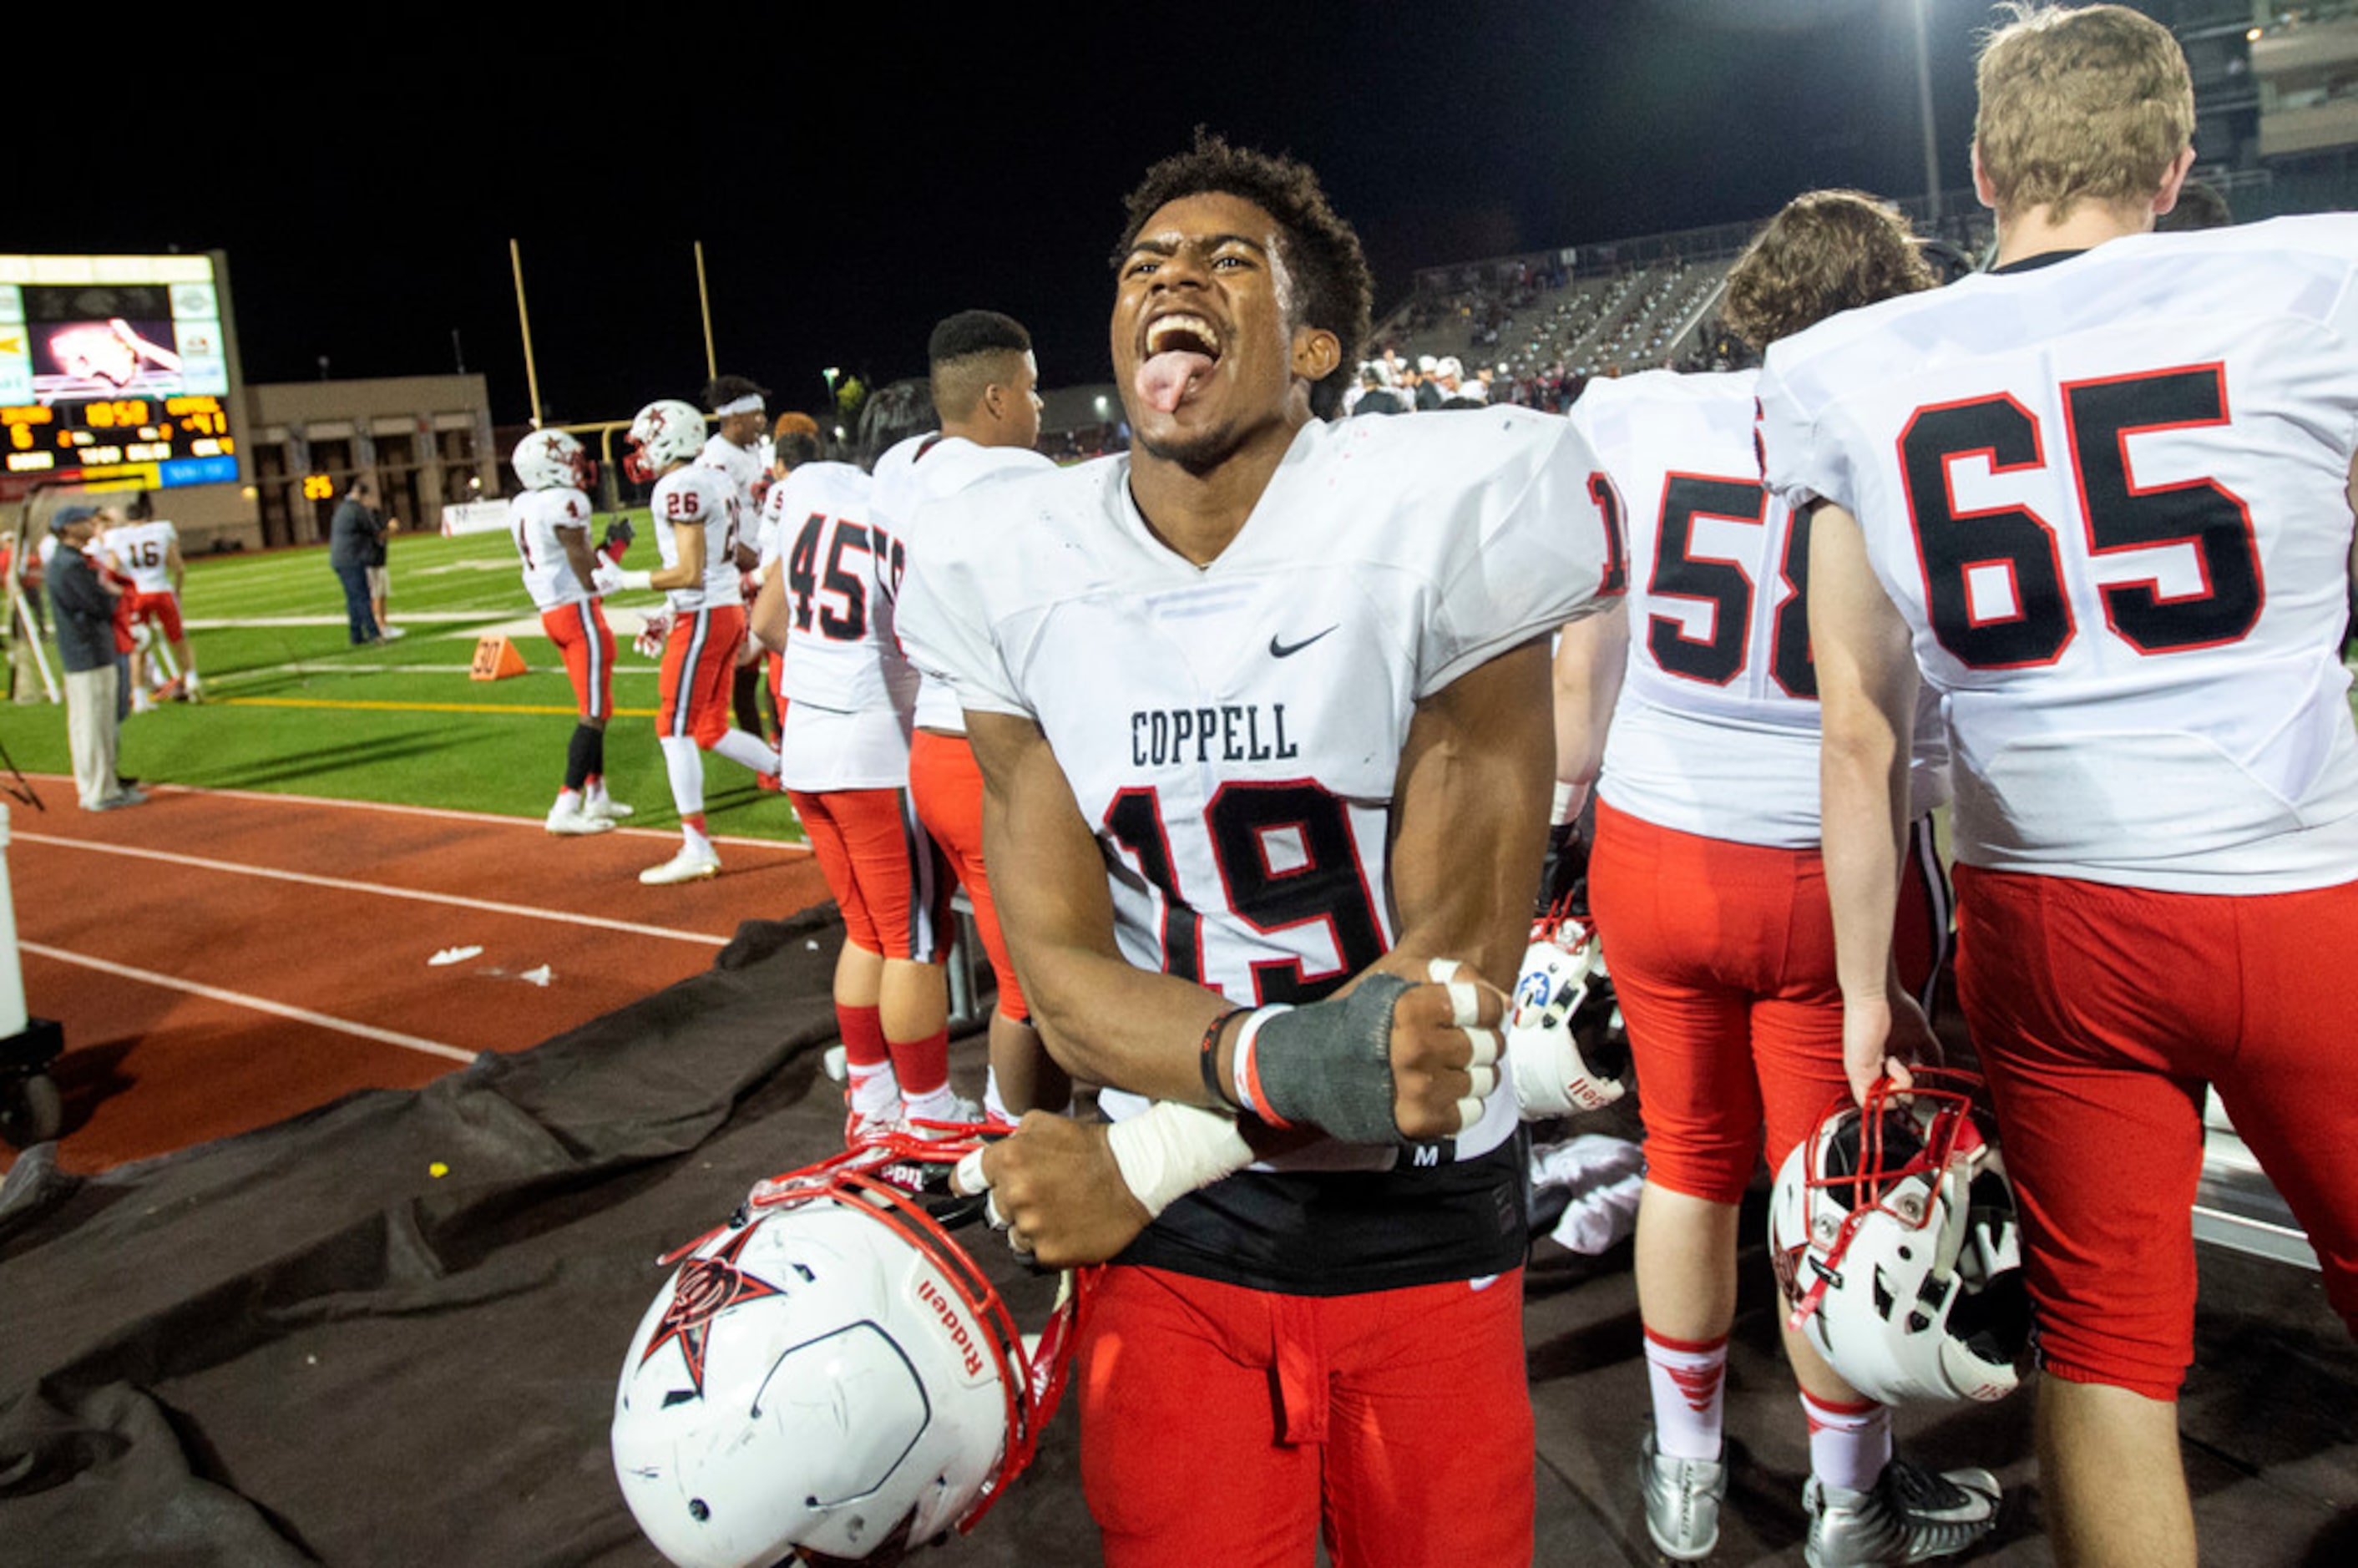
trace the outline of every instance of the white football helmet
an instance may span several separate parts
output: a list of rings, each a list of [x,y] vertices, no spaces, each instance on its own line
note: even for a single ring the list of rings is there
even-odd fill
[[[2030,1306],[2021,1270],[2018,1222],[2001,1153],[1973,1108],[1974,1075],[1919,1067],[1913,1089],[1879,1080],[1863,1110],[1844,1095],[1786,1160],[1774,1185],[1769,1214],[1771,1260],[1791,1311],[1790,1320],[1846,1382],[1878,1401],[1997,1400],[2014,1390],[2028,1360]]]
[[[529,490],[568,488],[587,490],[596,481],[596,464],[577,438],[564,430],[547,429],[529,433],[514,449],[511,461],[520,481]]]
[[[1611,1006],[1602,951],[1592,925],[1569,913],[1552,913],[1535,921],[1508,1021],[1507,1045],[1523,1119],[1532,1120],[1600,1108],[1620,1099],[1627,1090],[1617,1073],[1592,1061],[1584,1051],[1579,1033],[1588,1030],[1594,1043],[1611,1031],[1618,1012]]]
[[[611,1437],[616,1474],[630,1509],[652,1543],[678,1568],[763,1568],[796,1558],[813,1564],[889,1564],[952,1530],[970,1529],[1023,1468],[1061,1391],[1075,1313],[1069,1292],[1032,1355],[995,1289],[936,1220],[902,1188],[881,1179],[886,1160],[954,1160],[967,1142],[861,1151],[762,1184],[727,1224],[699,1242],[644,1315],[625,1359]]]
[[[640,471],[633,477],[646,479],[655,477],[676,463],[693,460],[699,455],[707,440],[706,416],[693,406],[678,400],[660,400],[645,406],[635,416],[628,434]]]

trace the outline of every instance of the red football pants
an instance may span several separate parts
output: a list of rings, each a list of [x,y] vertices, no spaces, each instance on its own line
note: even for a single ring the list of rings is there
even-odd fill
[[[948,903],[953,887],[945,860],[917,819],[907,790],[864,789],[817,792],[790,791],[790,796],[845,923],[848,941],[885,957],[932,964],[944,962],[949,940]]]
[[[910,783],[919,817],[936,845],[944,851],[958,882],[967,887],[976,925],[997,981],[997,1011],[1014,1020],[1028,1022],[1029,1013],[996,913],[982,854],[981,821],[983,781],[966,738],[918,729],[911,740]]]
[[[2203,1084],[2213,1084],[2243,1139],[2293,1209],[2318,1253],[2330,1302],[2358,1335],[2358,1050],[2351,1043],[2358,1000],[2358,882],[2304,892],[2240,896],[2171,893],[1958,866],[1960,996],[1996,1102],[2006,1163],[2022,1213],[2042,1368],[2068,1380],[2117,1385],[2155,1400],[2173,1400],[2192,1359],[2196,1262],[2189,1219],[2201,1165]]]
[[[1599,802],[1589,876],[1591,902],[1635,1062],[1648,1140],[1648,1180],[1671,1190],[1723,1205],[1740,1202],[1765,1149],[1772,1172],[1837,1098],[1847,1098],[1831,909],[1820,851],[1756,846],[1688,834],[1650,823]],[[1946,901],[1930,849],[1929,818],[1912,827],[1894,928],[1904,983],[1921,996],[1946,946]]]
[[[1109,1568],[1217,1564],[1221,1568],[1308,1568],[1321,1527],[1334,1568],[1518,1568],[1532,1562],[1534,1518],[1534,1433],[1522,1337],[1520,1270],[1476,1290],[1465,1281],[1325,1298],[1280,1295],[1138,1266],[1104,1270],[1076,1357],[1084,1490]]]

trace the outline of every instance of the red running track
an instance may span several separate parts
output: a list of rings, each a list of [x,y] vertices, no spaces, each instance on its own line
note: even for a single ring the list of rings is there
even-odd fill
[[[645,888],[635,874],[673,853],[676,833],[626,829],[589,838],[553,838],[534,820],[302,797],[156,786],[146,807],[94,816],[75,808],[70,779],[38,777],[47,812],[10,804],[8,854],[28,1011],[63,1023],[67,1050],[52,1069],[66,1104],[59,1168],[81,1174],[273,1123],[359,1089],[418,1087],[486,1050],[520,1051],[707,968],[742,919],[784,917],[828,898],[817,861],[802,848],[756,839],[719,839],[725,873],[705,882]],[[0,1144],[0,1171],[16,1156]]]

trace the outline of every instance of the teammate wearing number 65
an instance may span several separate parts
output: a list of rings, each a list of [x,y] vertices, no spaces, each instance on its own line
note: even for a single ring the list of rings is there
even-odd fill
[[[1543,844],[1551,761],[1546,635],[1605,592],[1615,552],[1581,490],[1593,461],[1569,424],[1518,411],[1329,425],[1367,329],[1370,281],[1356,238],[1302,166],[1205,139],[1152,169],[1127,205],[1109,336],[1134,451],[1069,470],[1003,479],[961,498],[967,525],[927,535],[905,581],[898,625],[915,660],[957,690],[984,784],[983,849],[1033,1017],[1057,1062],[1104,1090],[1112,1130],[1037,1114],[972,1162],[1013,1243],[1053,1263],[1111,1257],[1076,1360],[1086,1494],[1109,1564],[1308,1563],[1322,1528],[1337,1564],[1531,1561],[1532,1431],[1520,1334],[1523,1150],[1498,1040]]]
[[[1961,999],[1990,1086],[2023,1223],[2042,1379],[2037,1400],[2042,1492],[2063,1563],[2192,1564],[2196,1530],[2176,1445],[2176,1396],[2192,1356],[2195,1254],[2188,1219],[2202,1162],[2202,1086],[2209,1081],[2309,1235],[2334,1308],[2358,1328],[2358,752],[2340,653],[2354,524],[2348,495],[2358,449],[2358,218],[2339,213],[2206,232],[2147,234],[2191,167],[2192,94],[2185,58],[2166,28],[2125,6],[2032,11],[1991,37],[1981,58],[1974,171],[1999,232],[1995,272],[1833,319],[1769,349],[1758,389],[1767,483],[1812,519],[1809,611],[1823,716],[1824,857],[1854,1093],[1911,1055],[1922,1024],[1890,1001],[1887,978],[1913,700],[1920,677],[1940,691],[1953,748]]]

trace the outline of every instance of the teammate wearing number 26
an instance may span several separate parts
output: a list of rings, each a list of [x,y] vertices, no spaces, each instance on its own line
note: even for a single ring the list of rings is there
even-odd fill
[[[1999,233],[1994,273],[1834,319],[1771,348],[1759,385],[1767,482],[1812,518],[1811,620],[1823,709],[1825,851],[1853,1089],[1904,1067],[1922,1028],[1886,986],[1905,756],[1919,674],[1942,695],[1953,747],[1961,998],[1990,1083],[2024,1224],[2043,1377],[2038,1406],[2043,1487],[2063,1561],[2191,1563],[2194,1524],[2176,1452],[2175,1398],[2191,1357],[2195,1258],[2188,1220],[2202,1158],[2201,1086],[2209,1080],[2313,1241],[2334,1307],[2358,1329],[2358,756],[2340,654],[2353,528],[2348,492],[2358,447],[2358,218],[2331,214],[2198,233],[2148,234],[2191,166],[2192,98],[2185,59],[2166,28],[2123,6],[2031,12],[1992,36],[1981,58],[1974,169]]]
[[[983,836],[1003,925],[1044,1043],[1074,1076],[1103,1085],[1111,1130],[1036,1112],[972,1162],[1014,1245],[1057,1262],[1119,1255],[1101,1279],[1076,1359],[1085,1491],[1109,1564],[1308,1563],[1322,1528],[1337,1565],[1531,1561],[1532,1426],[1520,1329],[1524,1214],[1514,1093],[1499,1089],[1500,992],[1523,949],[1549,791],[1546,636],[1601,592],[1615,552],[1582,488],[1594,461],[1570,425],[1518,410],[1327,425],[1366,332],[1369,280],[1356,238],[1301,166],[1206,139],[1153,168],[1128,203],[1109,337],[1134,451],[1069,470],[1001,480],[962,501],[963,526],[925,530],[901,601],[901,633],[923,668],[955,687],[985,784]]]
[[[671,621],[664,649],[657,723],[658,741],[682,826],[683,845],[673,860],[641,872],[643,883],[668,884],[708,878],[720,871],[719,857],[705,832],[702,750],[713,751],[761,773],[773,767],[772,754],[759,739],[730,726],[730,696],[736,653],[744,637],[744,610],[734,549],[740,523],[738,496],[728,476],[697,464],[706,438],[704,416],[688,404],[666,399],[646,406],[634,418],[629,434],[638,465],[656,478],[650,508],[661,568],[620,573],[619,586],[664,589]]]

